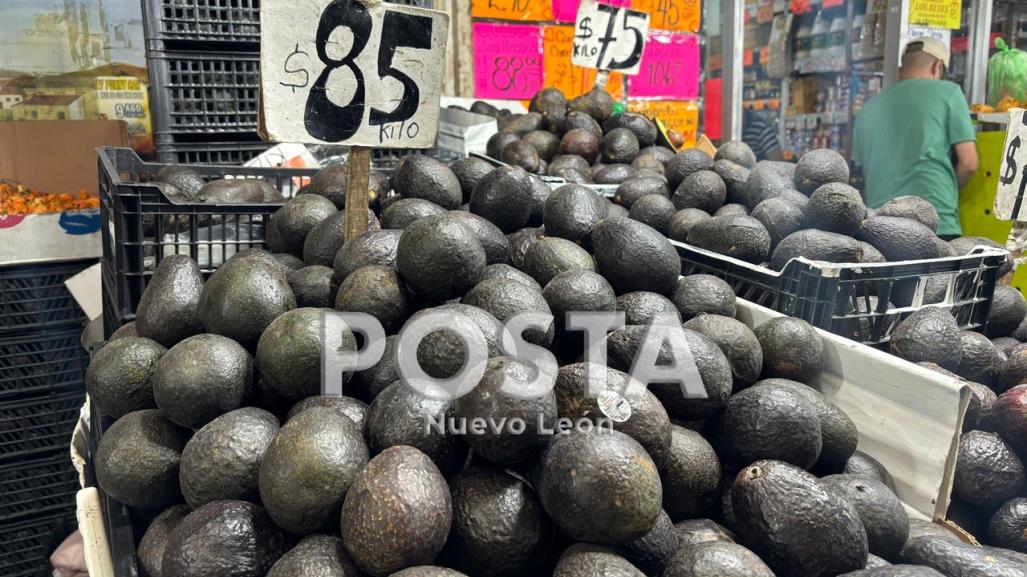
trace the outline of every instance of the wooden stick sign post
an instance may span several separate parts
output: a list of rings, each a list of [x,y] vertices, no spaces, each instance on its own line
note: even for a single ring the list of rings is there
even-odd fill
[[[437,131],[449,18],[442,12],[372,0],[263,0],[261,7],[261,51],[260,134],[266,141],[350,145],[344,238],[348,239],[367,230],[368,184],[372,148],[428,148],[434,145]]]
[[[647,13],[627,9],[622,7],[598,3],[591,0],[581,0],[576,17],[571,59],[573,65],[605,71],[619,71],[627,75],[638,74],[649,25],[650,17]]]

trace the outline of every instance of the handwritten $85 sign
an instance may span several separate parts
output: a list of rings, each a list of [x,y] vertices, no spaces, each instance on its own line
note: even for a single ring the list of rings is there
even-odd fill
[[[364,5],[360,0],[266,0],[261,7],[262,36],[261,49],[261,132],[265,139],[282,142],[330,143],[391,148],[428,148],[435,142],[449,17],[441,12],[393,4]]]
[[[629,75],[636,74],[639,70],[649,24],[650,16],[645,13],[606,4],[597,3],[590,0],[582,0],[579,6],[575,23],[572,53],[572,63],[577,66],[602,70],[620,71]]]

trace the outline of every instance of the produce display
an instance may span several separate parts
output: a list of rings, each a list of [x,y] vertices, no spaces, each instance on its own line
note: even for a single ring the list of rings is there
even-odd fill
[[[501,129],[488,148],[511,167],[468,157],[447,165],[424,155],[406,157],[392,176],[374,175],[367,233],[344,240],[345,169],[327,167],[272,217],[266,231],[268,249],[237,252],[204,282],[197,262],[177,254],[161,260],[140,302],[135,322],[125,325],[93,356],[86,387],[99,412],[115,418],[91,456],[99,488],[150,521],[138,546],[139,567],[148,577],[370,575],[375,577],[594,576],[732,577],[1022,576],[1027,563],[1023,545],[1024,513],[1023,476],[974,468],[971,489],[1002,483],[992,546],[974,548],[939,526],[908,520],[885,467],[857,449],[856,425],[810,384],[822,368],[823,343],[814,327],[799,319],[779,318],[752,329],[735,319],[736,297],[727,282],[706,274],[681,277],[681,261],[666,235],[761,263],[786,246],[797,255],[851,254],[864,259],[871,245],[893,260],[911,249],[936,256],[940,246],[916,202],[898,202],[893,214],[868,218],[831,151],[811,151],[795,167],[757,162],[744,143],[727,143],[715,156],[658,147],[654,124],[637,114],[613,115],[613,101],[596,91],[570,101],[551,88],[536,94],[528,114],[504,116],[495,110]],[[986,338],[962,333],[944,310],[926,309],[904,321],[892,351],[915,362],[933,362],[987,385],[987,365],[963,350],[997,348]],[[401,359],[413,357],[431,379],[451,378],[471,359],[467,347],[447,330],[433,329],[403,358],[398,338],[404,327],[443,311],[484,342],[488,361],[477,384],[456,399],[434,398],[399,378]],[[322,396],[322,351],[357,351],[359,339],[347,326],[324,323],[325,309],[370,314],[387,334],[379,362],[344,376],[344,396]],[[538,373],[530,360],[510,354],[501,330],[510,319],[534,311],[554,318],[523,330],[524,341],[551,353],[559,368],[553,389],[520,397]],[[582,333],[568,326],[564,312],[623,312],[626,325],[605,335],[609,368],[596,386]],[[657,366],[677,365],[680,350],[690,351],[701,395],[687,395],[679,383],[654,382],[636,395],[626,394],[643,356]],[[1015,388],[989,412],[1010,440],[1024,437]],[[1016,381],[1016,346],[991,376]],[[762,207],[768,223],[792,213],[794,229],[769,227],[748,212]],[[585,183],[618,184],[613,200],[594,193]],[[976,450],[991,467],[999,436]],[[648,356],[650,331],[658,325],[669,330]],[[537,174],[560,176],[570,183],[552,190]],[[477,422],[521,424],[476,428]],[[917,325],[925,317],[945,330]]]
[[[83,189],[76,194],[64,193],[56,194],[37,191],[20,184],[0,179],[0,216],[19,216],[33,214],[52,214],[72,210],[95,209],[99,208],[99,199],[91,196]]]

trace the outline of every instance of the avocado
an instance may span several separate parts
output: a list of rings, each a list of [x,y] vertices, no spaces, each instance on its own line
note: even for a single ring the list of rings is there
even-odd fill
[[[537,489],[546,511],[560,530],[573,539],[614,545],[627,543],[643,536],[654,527],[661,511],[662,487],[656,466],[641,445],[625,434],[615,431],[594,429],[588,432],[576,431],[555,437],[544,455]]]
[[[283,200],[281,194],[265,181],[254,179],[221,179],[208,182],[199,190],[193,200],[201,203],[220,204],[279,202]]]
[[[954,476],[954,494],[967,503],[980,507],[994,507],[1020,494],[1025,477],[1024,467],[1019,457],[997,434],[980,431],[971,431],[962,435],[960,442],[959,453]]]
[[[521,282],[539,291],[543,290],[540,284],[529,275],[507,264],[494,264],[486,267],[485,273],[482,278],[482,282],[492,278],[503,278],[516,281]]]
[[[734,318],[736,311],[736,299],[733,289],[723,279],[707,274],[694,274],[680,278],[671,298],[685,322],[701,314],[713,314]]]
[[[985,548],[967,544],[951,538],[934,536],[925,536],[911,539],[903,549],[903,561],[932,568],[947,576],[958,577],[1022,577],[1024,568],[1023,561],[1014,560],[1001,554],[1001,549]]]
[[[302,257],[305,238],[314,227],[329,217],[338,212],[335,204],[325,197],[313,194],[301,194],[290,200],[272,215],[268,230],[268,247],[275,253],[287,253]]]
[[[276,524],[291,533],[299,535],[336,528],[339,511],[348,490],[360,471],[368,462],[369,453],[361,431],[352,420],[329,408],[317,407],[299,413],[285,424],[266,451],[259,467],[259,489],[261,500]]]
[[[670,222],[676,211],[673,203],[667,197],[653,193],[642,198],[633,204],[629,212],[629,218],[650,226],[664,235],[668,235]]]
[[[369,402],[390,384],[399,380],[397,347],[398,337],[394,334],[386,337],[385,347],[381,359],[373,366],[367,369],[355,372],[352,376],[351,381],[344,386],[345,393],[361,400]]]
[[[547,162],[552,160],[559,152],[560,138],[550,132],[543,130],[537,130],[527,133],[522,137],[522,141],[534,148],[538,157]]]
[[[919,362],[923,361],[934,362],[949,370],[956,370],[961,362],[962,348],[961,332],[954,318],[945,308],[927,307],[913,313],[894,328],[890,344],[890,350],[893,354],[911,362]]]
[[[446,210],[440,206],[424,199],[400,198],[383,210],[381,225],[383,229],[404,229],[417,220],[430,216],[446,214]]]
[[[820,373],[823,365],[823,339],[812,325],[800,319],[789,317],[778,317],[757,326],[754,332],[763,354],[763,366],[761,376],[765,378],[781,378],[808,384]]]
[[[190,436],[189,431],[176,425],[162,416],[158,410],[148,409],[128,413],[120,418],[104,432],[98,444],[94,457],[95,474],[98,487],[113,499],[131,507],[146,509],[161,509],[182,501],[179,480],[179,468],[182,451]]]
[[[954,239],[948,243],[954,254],[962,256],[972,254],[977,247],[986,247],[1001,250],[1006,250],[1005,246],[988,238],[973,236],[967,236]],[[1007,254],[1004,260],[1000,266],[997,275],[999,279],[1011,271],[1013,266],[1012,256]]]
[[[297,403],[289,410],[285,418],[286,422],[305,410],[316,407],[326,407],[334,410],[340,414],[349,418],[363,431],[369,408],[367,404],[353,397],[342,396],[316,395],[308,397]]]
[[[991,339],[992,342],[1005,358],[1011,350],[1021,344],[1021,341],[1014,337],[998,337],[1000,338]],[[1018,326],[1018,331],[1021,330]]]
[[[397,446],[386,449],[373,458],[357,476],[346,495],[341,514],[342,539],[349,554],[361,570],[375,577],[384,577],[403,568],[431,563],[442,549],[450,530],[453,512],[450,492],[445,479],[428,456],[410,446]]]
[[[135,322],[133,321],[123,325],[113,332],[108,340],[108,342],[128,337],[137,337],[138,335],[135,326]],[[1016,344],[1020,344],[1018,340]]]
[[[787,190],[781,190],[771,198],[781,198],[790,202],[801,208],[804,208],[808,205],[809,197],[803,193],[791,189]],[[875,215],[871,213],[872,209],[868,208],[867,218]]]
[[[474,187],[483,177],[493,170],[494,166],[490,163],[479,158],[471,157],[463,157],[448,166],[459,181],[462,195],[462,202],[468,202]]]
[[[724,159],[715,160],[712,170],[725,182],[727,193],[726,199],[728,203],[736,204],[740,204],[748,210],[748,202],[747,191],[745,187],[749,177],[749,169],[730,160]]]
[[[887,262],[887,259],[874,247],[868,243],[858,240],[861,252],[860,263],[882,263]]]
[[[227,499],[256,501],[258,497],[258,471],[264,454],[279,430],[279,421],[275,416],[265,410],[253,407],[246,407],[229,412],[213,420],[198,430],[186,444],[182,453],[179,476],[182,493],[190,507],[195,509],[209,502]]]
[[[587,187],[576,184],[566,184],[553,191],[545,202],[543,214],[547,235],[568,240],[577,243],[588,243],[592,230],[606,215],[607,209],[603,198]]]
[[[726,186],[722,179],[714,172],[710,170],[698,170],[688,175],[676,189],[672,200],[675,207],[679,209],[697,208],[709,213],[713,213],[723,206],[726,198]]]
[[[207,332],[231,338],[247,348],[254,347],[265,329],[279,316],[296,307],[296,300],[285,274],[262,259],[240,258],[227,261],[213,273],[204,285],[200,295],[199,308],[199,317]]]
[[[867,565],[865,570],[873,569],[881,567],[889,567],[893,565],[882,558],[870,553],[868,557]],[[927,570],[927,567],[922,569]]]
[[[582,157],[586,162],[591,163],[598,158],[601,141],[601,137],[589,129],[575,128],[565,133],[561,139],[559,151],[560,155],[576,155]]]
[[[343,210],[329,217],[314,227],[307,236],[304,242],[303,253],[303,261],[309,265],[315,265],[332,266],[337,252],[345,245],[345,211]],[[367,217],[367,230],[376,230],[381,228],[379,221],[373,212],[368,208]]]
[[[683,327],[701,333],[717,343],[731,364],[735,390],[746,387],[759,379],[763,364],[763,355],[759,342],[752,330],[742,323],[730,317],[713,314],[701,314],[685,322]]]
[[[532,205],[532,186],[528,174],[520,167],[501,167],[495,169],[477,183],[470,199],[470,211],[490,221],[507,234],[511,233],[525,226],[531,215]]]
[[[814,406],[820,424],[822,448],[816,464],[817,468],[826,469],[844,465],[854,454],[858,442],[856,426],[848,416],[829,401],[818,391],[804,384],[786,379],[774,378],[761,380],[755,385],[770,384],[786,387],[801,395]]]
[[[610,164],[603,166],[597,170],[593,170],[592,176],[595,183],[600,184],[619,185],[625,181],[638,176],[635,170],[628,164]]]
[[[307,266],[300,258],[288,253],[275,253],[271,256],[280,264],[287,275]]]
[[[1023,455],[1027,455],[1027,401],[1027,385],[1017,385],[1007,390],[997,397],[991,405],[985,408],[987,420],[992,421],[995,428],[1007,443]]]
[[[479,100],[472,103],[468,110],[471,112],[482,115],[490,116],[494,118],[500,118],[502,111],[491,104],[484,101]]]
[[[619,296],[616,300],[616,310],[625,312],[625,325],[646,325],[650,323],[655,315],[662,313],[674,316],[680,321],[681,316],[674,302],[659,294],[647,291],[634,291]]]
[[[355,270],[368,265],[376,265],[395,266],[399,241],[403,232],[399,230],[376,230],[365,232],[353,238],[337,253],[333,263],[335,281],[342,282]]]
[[[528,143],[518,139],[507,144],[503,149],[500,158],[505,163],[519,167],[530,173],[535,174],[539,173],[540,161],[539,153],[535,147]]]
[[[571,169],[581,173],[588,174],[590,169],[590,164],[584,157],[572,154],[570,155],[559,155],[554,157],[547,168],[547,173],[551,176],[556,176],[555,172],[567,169]]]
[[[590,393],[589,387],[597,383],[598,373],[604,367],[582,363],[574,363],[560,367],[554,389],[560,417],[576,420],[586,418],[592,421],[609,417],[601,404],[602,400],[612,400],[618,402],[626,399],[629,409],[625,420],[613,423],[614,429],[629,435],[642,445],[655,462],[662,463],[671,447],[671,424],[665,409],[652,392],[645,389],[634,394],[629,389],[629,378],[627,374],[612,368],[606,368],[605,379],[597,397]]]
[[[955,371],[960,377],[972,381],[984,383],[990,383],[995,377],[1002,362],[1001,354],[988,338],[974,331],[965,330],[960,332],[961,342],[961,360]]]
[[[334,304],[338,287],[334,279],[334,270],[328,266],[314,265],[302,268],[288,274],[287,280],[296,298],[298,307],[331,308]]]
[[[655,144],[658,134],[658,130],[654,123],[644,116],[640,114],[629,112],[625,112],[610,117],[603,124],[603,129],[607,133],[618,128],[622,128],[630,130],[637,139],[640,147],[651,147]]]
[[[518,435],[508,425],[497,431],[486,427],[485,433],[465,435],[463,439],[477,455],[493,463],[508,465],[525,461],[537,455],[544,449],[548,439],[543,432],[552,428],[557,418],[557,404],[555,395],[551,390],[540,396],[521,397],[510,394],[511,387],[526,388],[535,377],[533,366],[512,357],[498,357],[489,360],[484,375],[474,389],[456,400],[454,414],[460,422],[466,421],[470,427],[477,421],[496,423],[520,420],[525,425]]]
[[[738,203],[729,203],[722,206],[714,212],[712,216],[746,216],[750,213],[745,205]]]
[[[877,216],[884,216],[901,217],[918,221],[929,228],[932,232],[936,232],[939,224],[939,217],[935,208],[930,202],[923,198],[916,196],[907,195],[893,198],[877,209]]]
[[[599,123],[603,122],[612,116],[614,108],[614,101],[611,95],[601,88],[593,88],[593,89],[569,101],[568,106],[568,111],[577,111],[586,113]]]
[[[440,432],[430,424],[453,416],[452,401],[428,399],[399,380],[384,389],[374,400],[370,406],[365,430],[369,449],[373,455],[393,446],[406,445],[419,449],[430,458],[444,475],[450,475],[461,469],[467,459],[467,448],[459,437]]]
[[[461,301],[462,304],[475,306],[491,313],[495,318],[504,323],[511,318],[521,313],[528,312],[551,314],[551,310],[541,292],[531,286],[517,280],[505,278],[492,278],[478,284],[469,291]],[[550,326],[545,332],[534,328],[524,331],[525,341],[542,346],[549,346],[554,336],[554,327]]]
[[[860,231],[861,224],[866,218],[866,209],[859,191],[847,184],[841,183],[827,183],[816,189],[811,196],[804,212],[804,226],[808,228],[852,236]],[[867,239],[872,244],[876,244],[871,240]]]
[[[626,163],[630,164],[638,154],[639,150],[639,142],[634,132],[626,128],[614,128],[606,133],[601,142],[600,147],[600,153],[603,162],[611,164],[618,163]]]
[[[468,228],[448,215],[444,214],[425,218],[413,223],[405,229],[397,248],[397,267],[403,279],[416,295],[436,302],[460,297],[480,280],[487,263],[484,250],[476,235]]]
[[[879,481],[863,477],[842,474],[828,476],[820,479],[821,486],[830,493],[845,500],[857,513],[863,525],[867,536],[869,551],[888,560],[898,561],[901,551],[909,535],[909,521],[902,503],[889,488]]]
[[[849,180],[849,165],[841,154],[829,149],[813,149],[802,155],[797,163],[795,168],[794,179],[797,189],[808,196],[825,184],[832,183],[840,183],[847,184]]]
[[[172,346],[179,341],[202,331],[198,313],[199,300],[203,285],[203,280],[198,265],[189,257],[182,255],[170,255],[160,261],[138,304],[136,312],[136,331],[138,336],[151,339],[166,347]]]
[[[723,408],[731,393],[732,383],[731,366],[724,354],[713,341],[704,335],[688,329],[682,329],[684,341],[680,346],[687,346],[699,372],[706,394],[706,398],[685,398],[678,383],[650,383],[649,388],[662,403],[672,418],[687,421],[707,418]],[[624,371],[630,371],[637,353],[649,328],[645,326],[637,325],[615,331],[607,337],[609,366]],[[671,362],[670,348],[662,346],[657,361],[660,366]]]
[[[738,392],[729,399],[720,421],[717,439],[717,454],[727,463],[743,466],[759,459],[776,459],[808,469],[818,460],[822,447],[822,435],[819,416],[815,406],[801,394],[790,387],[771,381]]]
[[[742,577],[773,577],[774,573],[755,553],[738,544],[729,542],[706,542],[683,548],[676,553],[668,565],[662,577],[721,577],[727,575]]]
[[[628,218],[630,214],[628,209],[621,205],[610,202],[607,206],[607,211],[606,218]]]
[[[153,340],[135,336],[127,336],[109,342],[94,354],[86,373],[86,390],[93,402],[104,414],[119,418],[133,411],[156,408],[153,389],[156,368],[167,349]]]
[[[794,577],[827,577],[864,568],[867,561],[868,549],[867,536],[856,510],[844,500],[828,492],[814,476],[792,465],[777,461],[760,460],[740,471],[731,491],[733,508],[739,536],[778,574]]]
[[[745,142],[738,140],[732,140],[721,145],[714,156],[714,160],[727,160],[735,163],[748,169],[755,167],[757,163],[756,156],[752,150]]]
[[[651,154],[645,154],[639,153],[630,164],[637,172],[648,171],[665,178],[665,165],[659,158]]]
[[[533,96],[529,104],[529,112],[539,112],[547,124],[553,122],[563,119],[567,110],[567,99],[560,89],[551,87],[542,89]]]
[[[253,359],[243,347],[229,338],[212,334],[199,334],[184,340],[167,351],[157,363],[153,383],[153,393],[157,406],[166,417],[180,426],[197,429],[223,414],[244,406],[252,394],[253,370]]]
[[[543,223],[543,218],[544,204],[554,190],[549,185],[538,176],[534,175],[529,175],[531,187],[531,212],[526,226],[541,226]],[[469,204],[464,210],[469,212]]]
[[[994,391],[988,386],[975,382],[965,381],[971,392],[970,398],[963,424],[963,431],[979,430],[994,430],[996,425],[994,416],[992,412],[994,404],[998,398]]]
[[[787,236],[780,241],[774,250],[771,259],[771,267],[776,270],[783,270],[790,260],[801,256],[813,260],[834,263],[860,262],[862,257],[860,243],[854,238],[836,233],[826,232],[813,229],[806,229],[798,231]]]
[[[238,500],[223,500],[209,503],[195,510],[182,519],[172,532],[162,562],[162,569],[165,575],[184,577],[231,576],[254,577],[265,575],[289,547],[288,537],[274,524],[266,511],[258,505]]]
[[[149,525],[139,542],[137,553],[142,574],[146,577],[163,577],[162,566],[164,554],[172,531],[178,524],[191,510],[187,505],[173,505],[160,513]]]
[[[1003,504],[991,517],[988,528],[988,542],[995,546],[1013,550],[1023,553],[1027,553],[1027,498],[1020,497],[1012,499]]]
[[[530,275],[543,287],[557,275],[563,272],[574,270],[584,270],[595,271],[596,265],[591,255],[585,250],[573,242],[562,238],[550,237],[542,237],[528,248],[522,264],[521,269]]]
[[[888,564],[874,566],[872,562],[875,556],[871,554],[868,558],[867,568],[866,569],[845,573],[842,577],[946,577],[944,575],[931,568],[919,565],[894,565]]]
[[[653,145],[640,149],[640,155],[649,155],[653,156],[659,160],[665,165],[669,163],[678,153],[670,148],[662,145]]]
[[[491,264],[508,262],[509,242],[503,232],[491,222],[480,216],[462,211],[449,211],[449,216],[469,228],[478,238],[486,254],[486,263]]]
[[[674,288],[681,271],[681,261],[669,240],[650,226],[630,219],[616,218],[602,220],[593,230],[591,238],[599,271],[606,277],[617,294],[644,290],[668,295]]]
[[[804,213],[802,208],[781,197],[774,197],[761,202],[751,211],[751,217],[760,222],[770,235],[771,249],[776,248],[780,241],[789,235],[802,229],[803,225]]]
[[[913,305],[942,303],[945,299],[952,274],[938,274],[936,275],[925,275],[894,282],[892,289],[891,300],[897,307],[907,307]],[[922,291],[922,301],[914,301],[918,296],[918,291]],[[921,289],[918,285],[922,285]]]
[[[346,552],[339,537],[331,535],[308,535],[301,540],[278,560],[267,574],[267,577],[359,577],[359,572]]]
[[[999,368],[999,372],[993,387],[996,392],[1000,394],[1021,383],[1027,383],[1027,345],[1023,344],[1019,344],[1009,350],[1006,354],[1006,359]]]
[[[642,176],[629,179],[619,184],[614,196],[614,202],[620,205],[630,209],[633,204],[640,199],[648,195],[660,195],[670,198],[670,193],[666,181],[658,177],[648,176]]]
[[[543,120],[542,114],[535,112],[529,112],[525,114],[511,114],[497,119],[500,131],[515,134],[522,136],[530,132],[541,129]]]
[[[779,167],[777,163],[770,161],[760,161],[753,167],[743,188],[747,207],[753,208],[768,199],[777,197],[783,192],[793,189],[794,185],[792,178]]]
[[[687,519],[701,517],[712,511],[720,496],[722,471],[720,460],[710,443],[697,432],[675,425],[671,425],[671,442],[665,458],[658,466],[663,486],[663,506],[673,519]]]
[[[309,194],[325,198],[333,203],[339,211],[344,209],[348,178],[348,164],[332,164],[319,170],[311,179],[309,184],[302,189],[297,196],[301,196]]]
[[[714,159],[698,148],[695,148],[682,151],[666,162],[666,175],[669,185],[673,190],[677,190],[687,177],[692,174],[699,171],[709,171],[713,170],[714,164]]]
[[[987,333],[988,337],[993,338],[1011,335],[1027,317],[1027,304],[1019,290],[1011,286],[1002,284],[996,284],[988,318]]]
[[[192,200],[199,192],[205,183],[203,179],[197,172],[190,168],[182,165],[173,164],[164,166],[157,173],[155,179],[160,182],[174,186],[186,200]]]
[[[727,216],[715,216],[699,223],[690,230],[688,237],[689,243],[695,246],[748,262],[757,264],[766,260],[770,254],[771,236],[761,222],[750,216],[731,215]]]
[[[499,131],[488,139],[486,146],[486,151],[488,156],[495,159],[500,159],[503,149],[509,144],[520,139],[516,134],[507,132]]]
[[[418,566],[414,567],[410,567],[394,573],[390,577],[469,577],[463,573],[448,568],[433,566]]]
[[[734,542],[735,537],[733,532],[719,524],[709,519],[700,518],[682,521],[675,524],[675,530],[679,536],[679,548],[691,547],[701,543],[712,542]]]
[[[693,208],[688,208],[676,212],[669,223],[668,238],[680,242],[687,242],[688,235],[692,229],[699,223],[711,218],[710,214],[702,210]]]
[[[553,577],[590,577],[594,576],[613,577],[645,577],[645,574],[627,560],[607,548],[596,545],[581,543],[577,543],[567,548],[561,556],[553,573]]]
[[[865,453],[857,450],[846,462],[843,469],[843,473],[849,475],[861,476],[879,481],[894,492],[895,489],[894,482],[890,474],[884,466],[878,461]]]
[[[879,250],[889,262],[937,258],[938,253],[934,233],[927,227],[917,221],[898,217],[879,216],[863,220],[860,231],[860,238],[869,243]]]
[[[512,474],[499,469],[475,466],[464,470],[450,480],[453,512],[452,526],[447,549],[452,551],[453,560],[452,565],[470,574],[495,577],[518,576],[533,572],[543,558],[552,538],[552,528],[537,496],[527,483]]]
[[[614,547],[615,551],[650,577],[658,577],[662,575],[666,566],[679,548],[679,539],[673,523],[666,511],[661,511],[654,527],[645,535],[633,541]]]
[[[334,308],[339,311],[363,313],[371,315],[379,321],[387,334],[393,334],[397,332],[414,308],[405,285],[393,267],[379,265],[369,265],[356,270],[340,285],[337,298],[334,303]]]
[[[556,134],[561,137],[576,129],[580,129],[588,131],[594,134],[597,139],[597,148],[598,146],[598,139],[602,139],[603,131],[599,123],[591,116],[584,112],[569,109],[559,127]]]
[[[559,274],[546,284],[542,292],[555,318],[557,330],[561,332],[566,331],[566,317],[567,313],[610,311],[616,311],[616,296],[611,286],[604,277],[592,271],[582,270],[571,270]],[[580,341],[580,336],[575,332],[574,336]]]

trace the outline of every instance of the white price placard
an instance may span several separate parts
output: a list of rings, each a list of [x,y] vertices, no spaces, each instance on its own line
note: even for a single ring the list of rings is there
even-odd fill
[[[1027,209],[1024,205],[1024,197],[1027,190],[1027,116],[1022,108],[1009,111],[1010,116],[998,177],[999,182],[994,203],[994,215],[998,220],[1027,221]]]
[[[265,0],[261,6],[261,89],[260,132],[265,139],[277,142],[325,143],[383,148],[428,148],[434,145],[437,130],[449,17],[443,12],[389,3],[367,5],[358,0]]]
[[[621,7],[598,3],[590,0],[582,0],[578,9],[575,24],[572,53],[572,64],[582,67],[613,71],[619,71],[629,75],[638,74],[650,20],[649,14]]]

